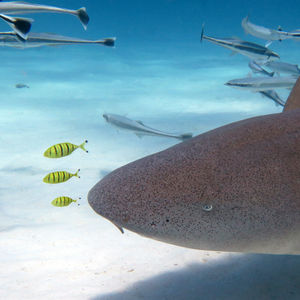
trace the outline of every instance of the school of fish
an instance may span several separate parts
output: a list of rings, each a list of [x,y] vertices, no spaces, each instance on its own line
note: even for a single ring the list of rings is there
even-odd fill
[[[82,7],[76,10],[69,9],[46,5],[28,3],[26,2],[13,1],[11,2],[0,2],[0,18],[8,24],[12,28],[13,32],[0,32],[0,45],[5,46],[19,48],[28,48],[45,46],[79,44],[95,44],[113,47],[115,42],[115,38],[110,38],[100,39],[93,41],[58,35],[57,34],[39,33],[31,33],[30,31],[34,20],[30,18],[16,17],[11,17],[10,15],[34,13],[55,13],[72,15],[77,17],[86,31],[89,21],[89,17],[85,7]]]
[[[89,141],[85,140],[82,144],[78,145],[73,144],[69,142],[60,143],[49,147],[44,153],[44,157],[51,158],[60,158],[71,155],[75,150],[79,148],[88,153],[84,146]],[[79,173],[80,169],[78,169],[76,173],[72,174],[67,171],[55,171],[48,174],[43,178],[43,182],[49,184],[55,184],[62,183],[68,181],[72,177],[76,177],[80,178]],[[78,202],[67,196],[61,196],[54,199],[51,203],[53,206],[60,207],[64,207],[69,205],[73,202]]]
[[[289,32],[283,31],[279,26],[277,30],[268,28],[254,24],[249,21],[249,17],[245,17],[241,24],[246,34],[249,34],[253,36],[267,41],[264,46],[256,43],[246,41],[236,38],[216,38],[204,35],[204,25],[202,26],[201,41],[205,39],[215,44],[231,50],[233,54],[238,53],[247,57],[250,59],[248,65],[252,72],[252,74],[258,74],[263,75],[254,77],[251,76],[230,80],[224,84],[227,86],[259,93],[263,96],[273,101],[277,105],[284,106],[286,101],[281,98],[275,90],[276,89],[282,89],[282,88],[291,90],[300,75],[300,70],[298,65],[280,61],[280,55],[267,48],[275,41],[291,40],[300,41],[300,31],[296,30]],[[286,76],[280,76],[281,73],[289,74]]]

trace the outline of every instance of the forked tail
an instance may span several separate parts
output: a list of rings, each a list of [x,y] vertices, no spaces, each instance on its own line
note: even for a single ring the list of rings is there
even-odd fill
[[[86,139],[83,143],[78,146],[80,148],[87,153],[89,152],[84,148],[84,147],[87,142],[88,144],[88,142]]]
[[[96,41],[96,43],[101,44],[105,46],[112,47],[114,47],[116,38],[107,38],[105,39]]]
[[[33,19],[28,18],[12,17],[1,14],[0,13],[0,18],[4,20],[16,33],[21,39],[25,40],[27,39],[27,35],[29,32],[30,31],[33,20]]]
[[[77,177],[80,178],[80,176],[78,174],[80,170],[79,168],[76,173],[72,175]]]
[[[81,8],[77,10],[77,15],[81,23],[85,30],[87,29],[87,26],[89,22],[89,17],[86,11],[86,8],[84,7]]]
[[[185,140],[189,139],[193,137],[193,134],[191,133],[187,133],[180,135],[179,138],[180,139],[184,141]]]

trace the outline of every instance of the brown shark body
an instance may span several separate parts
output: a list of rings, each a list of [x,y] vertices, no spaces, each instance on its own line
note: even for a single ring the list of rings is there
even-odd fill
[[[185,247],[204,250],[278,254],[300,254],[300,111],[298,107],[300,97],[298,92],[290,106],[292,108],[281,113],[261,116],[233,123],[208,132],[163,151],[131,163],[110,173],[91,189],[87,200],[95,211],[121,228],[125,228],[147,237]],[[300,85],[299,80],[296,85]]]

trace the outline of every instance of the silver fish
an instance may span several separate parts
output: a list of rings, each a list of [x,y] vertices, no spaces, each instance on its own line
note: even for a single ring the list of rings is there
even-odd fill
[[[25,88],[29,88],[29,86],[25,84],[21,83],[19,83],[15,85],[15,88],[20,88],[18,89]]]
[[[254,91],[256,92],[280,88],[284,88],[291,89],[294,85],[297,79],[297,77],[293,76],[290,76],[286,77],[253,77],[249,77],[231,80],[226,83],[225,84],[225,85],[230,86],[236,88]]]
[[[270,62],[265,62],[263,65],[267,67],[273,71],[277,73],[285,73],[298,76],[300,75],[300,70],[298,66],[299,65],[278,61],[268,61]]]
[[[0,14],[0,18],[4,20],[22,39],[26,39],[27,37],[28,32],[30,31],[33,20],[33,19],[28,18],[12,17],[2,14]]]
[[[269,42],[266,44],[270,45],[272,41],[280,41],[289,39],[296,40],[300,40],[300,31],[299,29],[291,31],[283,31],[280,26],[277,30],[267,28],[262,26],[256,25],[252,23],[248,20],[248,16],[242,20],[242,27],[244,28],[245,32],[250,34],[256,37],[267,40]]]
[[[250,68],[254,73],[258,73],[269,76],[270,77],[271,77],[276,73],[274,72],[269,72],[267,71],[263,68],[262,67],[259,63],[253,60],[251,60],[248,65]]]
[[[136,121],[120,115],[114,114],[103,114],[103,118],[109,123],[119,128],[126,130],[132,131],[139,137],[141,137],[145,135],[157,136],[161,136],[175,138],[181,140],[183,140],[188,139],[192,137],[191,133],[182,134],[180,135],[169,133],[164,132],[147,126],[140,121]]]
[[[231,50],[235,53],[239,53],[245,56],[249,57],[254,60],[272,60],[279,59],[279,55],[266,47],[260,45],[255,43],[245,41],[235,38],[224,38],[220,39],[211,37],[204,35],[204,26],[202,26],[201,38],[201,42],[204,38],[205,39],[213,43]]]
[[[287,36],[288,38],[293,40],[298,41],[300,40],[300,30],[298,29],[293,31],[287,32]]]
[[[0,2],[0,14],[16,14],[39,13],[62,13],[74,15],[78,17],[85,30],[89,21],[89,17],[86,11],[86,7],[79,8],[78,10],[74,10],[68,9],[52,6],[36,4],[34,4],[23,2],[14,1],[10,2]]]
[[[279,105],[283,107],[285,106],[285,101],[281,99],[279,95],[273,90],[265,90],[263,91],[259,91],[260,94],[274,101],[276,105]]]
[[[79,44],[98,44],[113,47],[115,42],[115,38],[108,38],[100,40],[95,40],[95,41],[80,39],[64,36],[52,34],[44,33],[29,33],[26,40],[20,40],[17,35],[13,32],[0,32],[0,46],[5,46],[17,48],[30,48],[46,46],[66,45]]]
[[[259,38],[264,39],[270,42],[273,41],[280,41],[288,38],[288,32],[287,32],[280,30],[276,30],[267,28],[262,26],[256,25],[250,22],[248,16],[242,20],[242,26],[245,32]]]

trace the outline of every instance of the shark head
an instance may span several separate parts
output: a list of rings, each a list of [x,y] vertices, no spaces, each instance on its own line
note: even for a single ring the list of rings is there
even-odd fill
[[[160,152],[143,158],[122,167],[108,174],[89,191],[88,202],[95,211],[118,227],[122,232],[124,228],[146,237],[172,244],[190,248],[205,250],[278,254],[300,254],[300,190],[299,186],[300,176],[299,171],[300,135],[300,78],[289,98],[285,112],[251,118],[230,124],[200,135]]]

